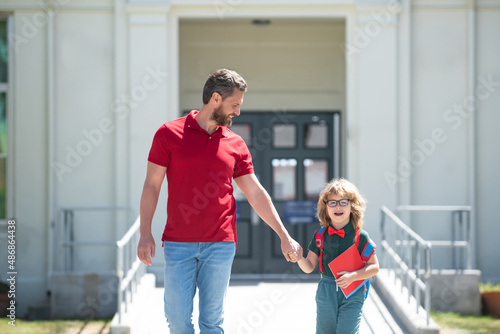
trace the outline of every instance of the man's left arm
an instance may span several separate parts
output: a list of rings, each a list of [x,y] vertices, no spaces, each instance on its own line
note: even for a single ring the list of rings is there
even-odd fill
[[[240,189],[246,196],[250,204],[261,218],[277,233],[281,240],[281,248],[284,256],[288,261],[292,261],[292,260],[289,254],[290,252],[297,255],[303,252],[302,247],[291,237],[281,221],[268,193],[259,182],[254,173],[250,173],[236,178],[234,180]]]

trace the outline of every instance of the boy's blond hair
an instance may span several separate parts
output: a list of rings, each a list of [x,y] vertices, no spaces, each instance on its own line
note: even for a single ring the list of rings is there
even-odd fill
[[[327,205],[326,203],[330,195],[337,195],[345,199],[349,199],[350,204],[351,206],[350,221],[355,229],[362,229],[363,223],[364,212],[366,208],[366,201],[355,185],[343,178],[336,179],[332,179],[321,192],[319,198],[317,208],[317,217],[319,220],[322,227],[328,227],[331,222],[327,209]]]

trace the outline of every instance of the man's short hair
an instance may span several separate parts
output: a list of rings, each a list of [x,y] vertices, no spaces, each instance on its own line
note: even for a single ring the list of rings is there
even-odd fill
[[[214,92],[218,93],[222,96],[222,100],[234,94],[234,88],[236,88],[243,92],[247,92],[247,84],[243,78],[236,72],[231,70],[225,69],[219,69],[210,74],[205,84],[203,91],[203,104],[208,104]]]

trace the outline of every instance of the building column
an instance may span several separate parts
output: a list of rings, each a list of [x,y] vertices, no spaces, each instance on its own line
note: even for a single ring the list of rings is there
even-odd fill
[[[379,240],[380,226],[380,217],[379,210],[382,205],[393,207],[397,202],[397,189],[387,177],[387,173],[393,173],[397,162],[398,143],[398,63],[397,59],[398,43],[397,25],[400,6],[393,4],[371,6],[373,5],[356,6],[356,16],[348,20],[346,43],[346,54],[348,73],[348,108],[347,112],[348,158],[347,176],[357,185],[367,198],[368,206],[365,218],[368,230],[375,240]]]
[[[129,43],[129,57],[128,66],[129,80],[128,91],[123,98],[125,102],[122,106],[122,117],[127,118],[129,129],[129,167],[130,189],[129,200],[132,207],[139,213],[140,198],[146,174],[147,160],[153,137],[156,131],[163,123],[172,120],[170,109],[170,94],[169,51],[169,5],[127,5],[126,10],[128,15]],[[153,222],[153,233],[157,247],[157,252],[153,267],[163,267],[163,256],[158,254],[161,250],[161,237],[166,221],[166,182],[164,182]]]

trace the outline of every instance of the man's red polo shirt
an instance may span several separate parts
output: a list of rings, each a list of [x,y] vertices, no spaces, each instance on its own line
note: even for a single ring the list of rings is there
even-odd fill
[[[241,137],[223,126],[219,126],[215,132],[210,134],[201,128],[194,117],[199,111],[192,111],[188,116],[163,124],[155,134],[149,156],[148,161],[168,168],[166,174],[168,183],[167,222],[161,240],[180,242],[211,242],[232,241],[237,242],[236,225],[236,204],[233,195],[232,179],[241,176],[254,172],[250,152]]]

